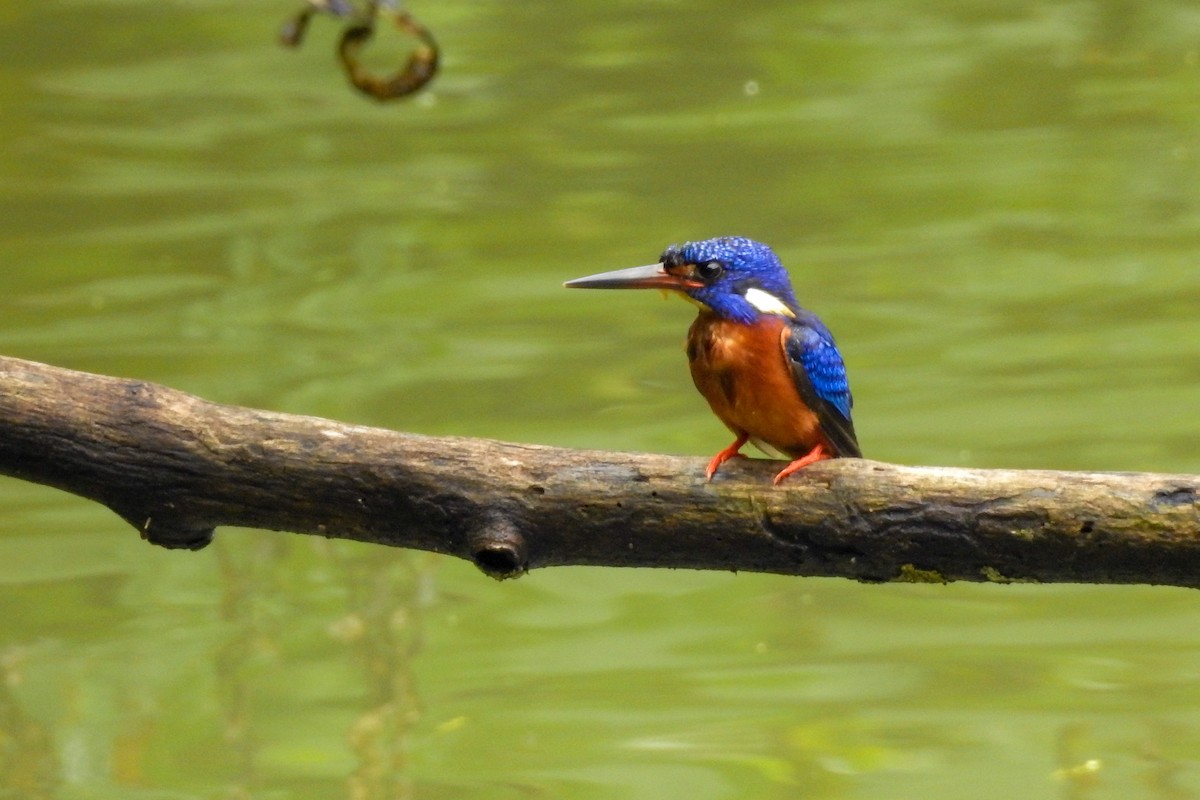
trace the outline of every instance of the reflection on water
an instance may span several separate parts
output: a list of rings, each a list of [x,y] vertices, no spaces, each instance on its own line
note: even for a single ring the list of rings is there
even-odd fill
[[[563,278],[651,261],[669,242],[736,232],[772,243],[790,267],[800,296],[837,329],[855,387],[859,433],[871,457],[916,463],[1200,472],[1198,246],[1200,242],[1200,54],[1191,6],[1172,2],[960,3],[573,4],[560,7],[450,3],[413,10],[440,35],[445,69],[428,95],[383,110],[352,95],[314,52],[332,50],[334,32],[314,28],[303,60],[272,41],[280,11],[229,2],[17,2],[0,9],[2,159],[0,340],[4,353],[87,370],[148,378],[217,399],[404,429],[570,445],[711,455],[727,438],[689,382],[680,345],[691,311],[647,296],[610,302],[560,291]],[[456,561],[262,532],[226,531],[200,554],[158,552],[111,515],[65,495],[7,480],[0,488],[0,718],[0,796],[614,796],[1200,797],[1197,598],[1186,590],[1024,586],[870,586],[769,576],[560,569],[497,585]]]

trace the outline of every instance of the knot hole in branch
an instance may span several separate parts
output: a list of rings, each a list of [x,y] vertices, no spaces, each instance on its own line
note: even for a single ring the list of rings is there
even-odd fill
[[[528,562],[526,540],[508,516],[492,510],[480,519],[471,533],[469,541],[471,556],[475,564],[486,574],[498,580],[518,577],[526,571]]]
[[[142,539],[152,544],[169,549],[201,550],[212,542],[214,534],[214,527],[172,511],[157,512],[140,507],[132,511],[114,506],[109,506],[138,531]]]

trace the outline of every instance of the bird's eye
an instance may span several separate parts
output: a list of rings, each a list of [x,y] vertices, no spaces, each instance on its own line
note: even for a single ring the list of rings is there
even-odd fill
[[[720,277],[724,271],[724,265],[719,261],[714,260],[696,265],[696,272],[697,276],[706,281],[713,281]]]

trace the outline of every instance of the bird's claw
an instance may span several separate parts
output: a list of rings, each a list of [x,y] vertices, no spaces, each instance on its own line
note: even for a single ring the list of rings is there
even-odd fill
[[[727,461],[735,457],[744,457],[739,451],[747,442],[749,438],[748,435],[739,435],[739,437],[730,445],[718,453],[712,458],[707,466],[705,473],[707,482],[711,481],[713,477],[721,465]]]
[[[808,453],[804,456],[793,461],[776,475],[773,480],[773,485],[778,485],[788,476],[818,461],[833,457],[825,450],[823,444],[818,444]]]

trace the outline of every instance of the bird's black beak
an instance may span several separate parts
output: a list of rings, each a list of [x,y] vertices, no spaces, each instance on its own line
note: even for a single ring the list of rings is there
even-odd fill
[[[654,288],[681,291],[705,286],[702,282],[667,272],[662,262],[649,265],[616,270],[579,278],[565,282],[564,287],[569,288],[634,289]]]

